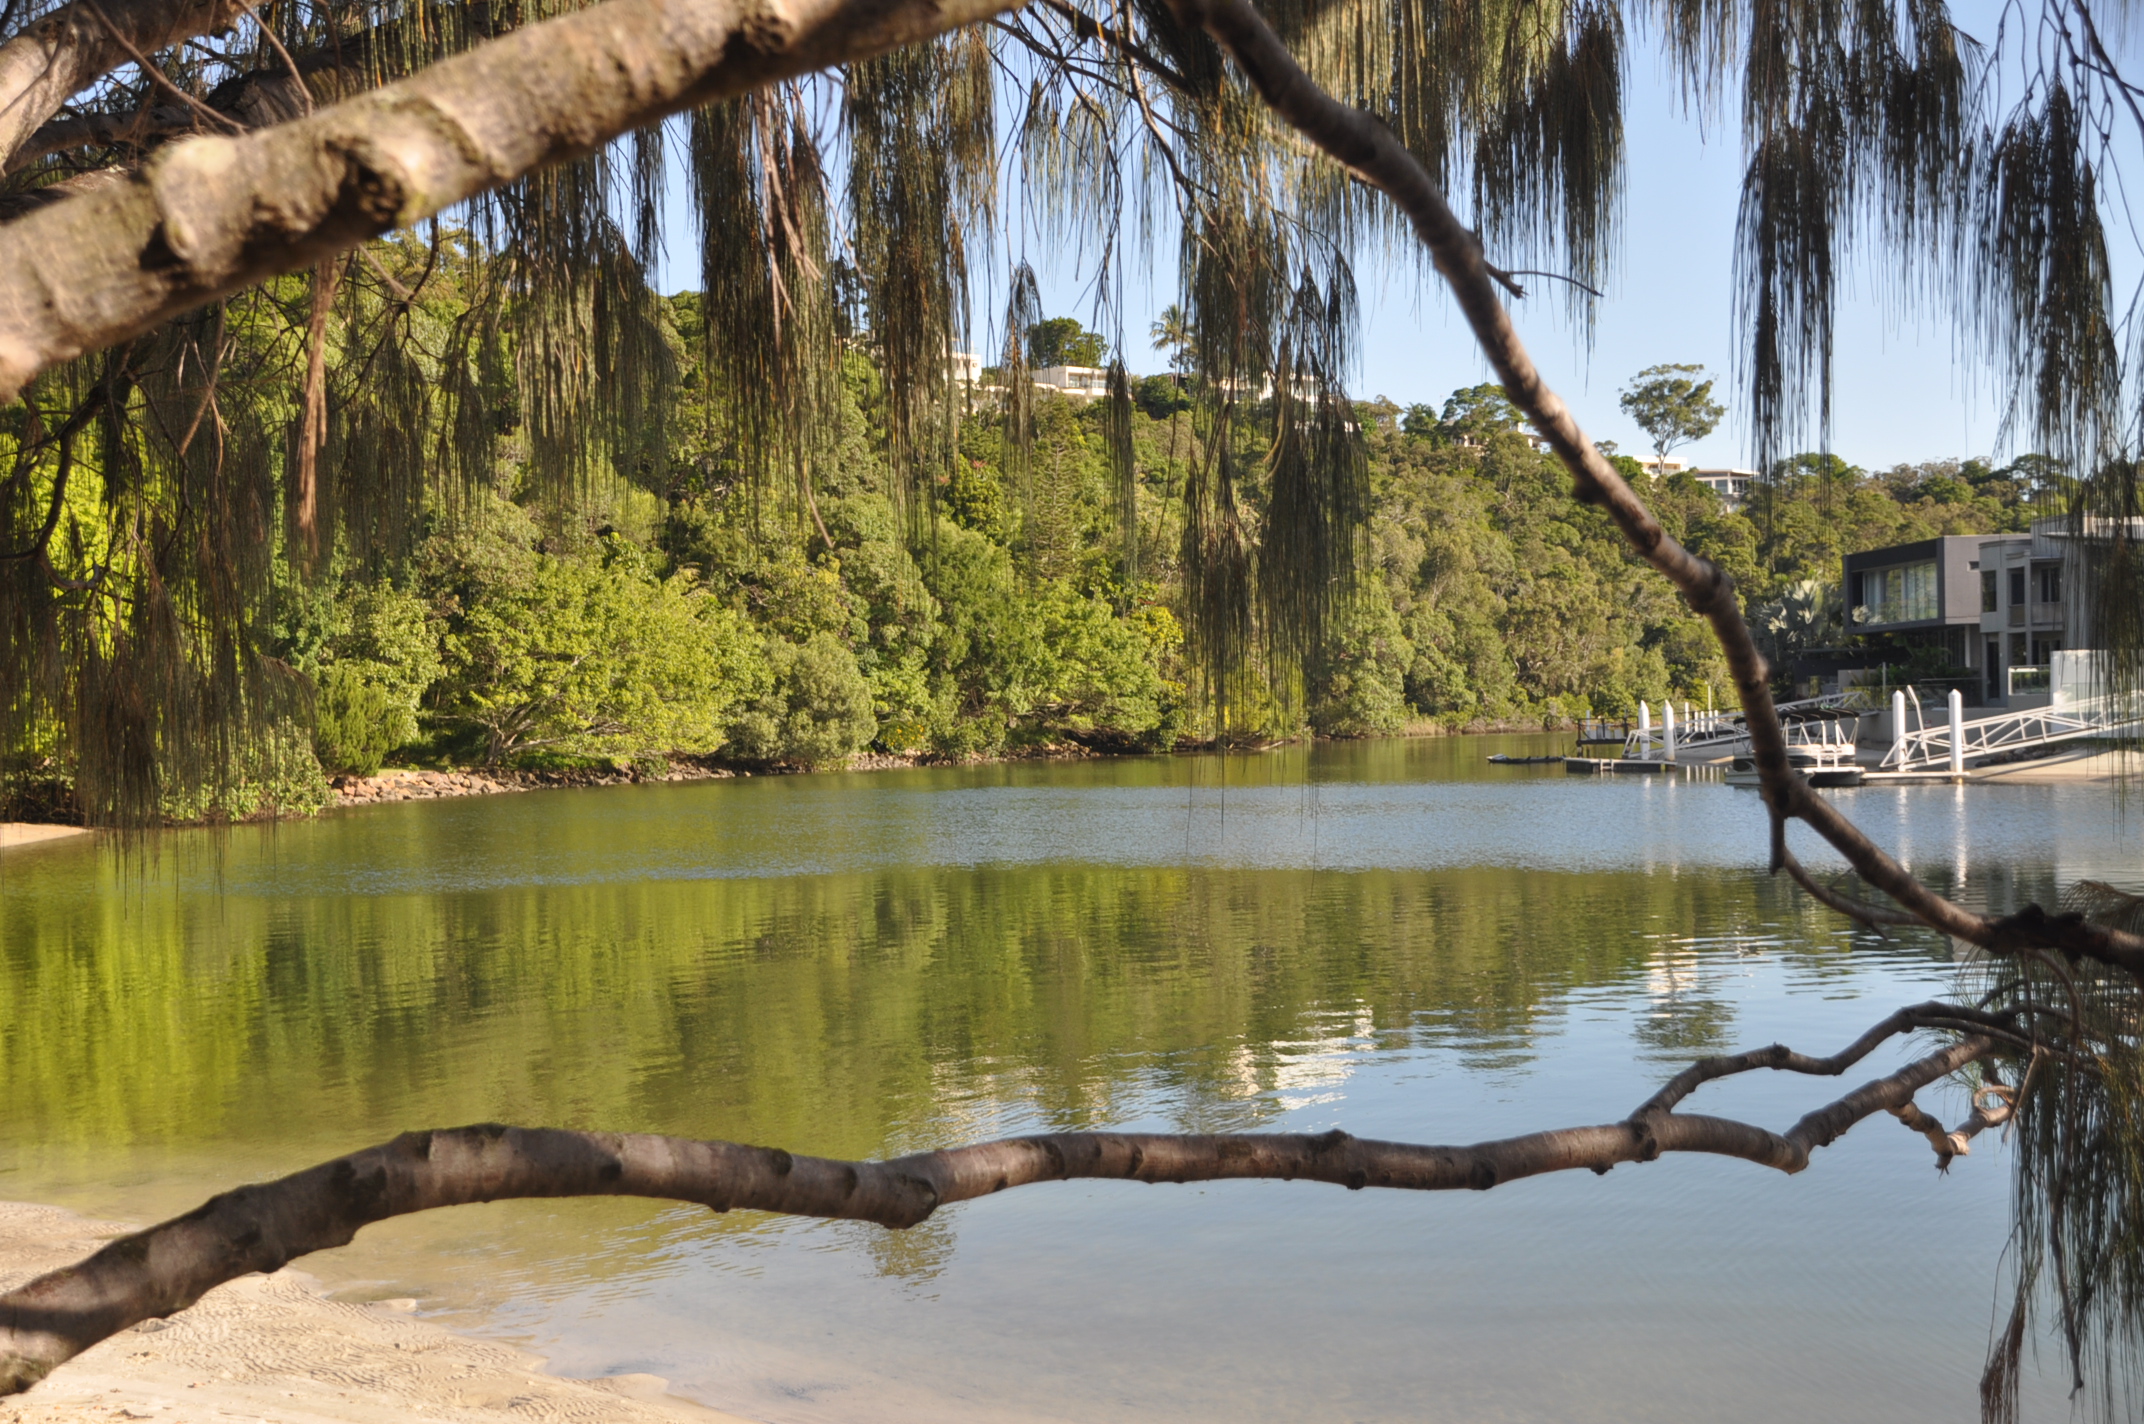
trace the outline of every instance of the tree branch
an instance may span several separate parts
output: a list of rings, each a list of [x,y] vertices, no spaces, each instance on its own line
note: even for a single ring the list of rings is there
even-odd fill
[[[1310,79],[1248,0],[1170,0],[1185,23],[1205,30],[1229,53],[1264,102],[1315,146],[1397,204],[1429,251],[1509,397],[1566,466],[1581,501],[1603,507],[1638,555],[1673,582],[1692,609],[1709,622],[1734,677],[1766,802],[1776,818],[1800,818],[1840,852],[1863,879],[1896,901],[1919,922],[1998,953],[2043,946],[2119,967],[2144,982],[2144,938],[2086,923],[2080,916],[2050,916],[2035,906],[1999,922],[1970,912],[1925,887],[1810,787],[1787,761],[1785,737],[1769,688],[1770,670],[1744,620],[1732,579],[1713,562],[1693,554],[1671,536],[1583,432],[1568,407],[1541,377],[1497,294],[1498,272],[1487,264],[1477,237],[1455,217],[1436,182],[1377,117],[1333,99]],[[1784,862],[1783,836],[1774,857]]]
[[[51,204],[0,229],[0,379],[0,404],[11,400],[36,372],[130,336],[233,291],[312,263],[534,171],[593,151],[624,132],[684,110],[834,64],[861,60],[1018,7],[1022,0],[762,0],[747,9],[722,0],[611,0],[508,35],[403,80],[285,124],[238,137],[206,136],[171,144],[124,187]]]
[[[0,159],[11,158],[26,139],[62,109],[75,94],[105,73],[133,61],[137,54],[149,54],[189,38],[228,29],[242,10],[231,0],[74,0],[29,26],[0,47]]]
[[[660,1136],[483,1126],[409,1134],[292,1175],[219,1195],[192,1212],[112,1243],[78,1265],[47,1274],[0,1297],[0,1396],[22,1391],[94,1343],[146,1319],[182,1311],[215,1286],[247,1273],[272,1271],[305,1254],[347,1244],[364,1225],[428,1209],[504,1199],[620,1194],[909,1228],[946,1205],[1037,1182],[1083,1178],[1168,1182],[1303,1178],[1357,1189],[1480,1190],[1543,1173],[1585,1168],[1603,1174],[1615,1165],[1683,1151],[1735,1157],[1791,1174],[1806,1168],[1811,1154],[1872,1113],[1910,1108],[1915,1092],[1990,1051],[1990,1039],[1969,1035],[1811,1114],[1783,1135],[1729,1119],[1679,1114],[1667,1109],[1706,1080],[1757,1067],[1837,1074],[1925,1011],[1960,1012],[1937,1003],[1901,1011],[1831,1059],[1808,1059],[1780,1046],[1692,1066],[1626,1122],[1542,1132],[1467,1146],[1428,1146],[1357,1139],[1349,1135],[1070,1133],[1009,1139],[868,1163],[797,1156],[782,1150]]]
[[[259,29],[281,58],[279,65],[232,74],[209,91],[203,102],[218,115],[235,120],[246,129],[258,129],[311,114],[315,107],[310,85],[325,85],[331,98],[341,87],[365,88],[386,57],[397,56],[408,41],[409,22],[399,19],[338,38],[293,57],[264,23]],[[45,155],[85,146],[145,145],[197,131],[197,116],[186,105],[158,104],[121,112],[68,114],[46,121],[0,161],[0,175],[16,173]],[[487,0],[460,6],[465,32],[488,39],[514,28],[512,16],[496,16]],[[252,13],[245,0],[230,0],[234,15]]]

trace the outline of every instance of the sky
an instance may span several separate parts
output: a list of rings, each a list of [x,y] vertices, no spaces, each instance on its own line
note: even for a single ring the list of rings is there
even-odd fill
[[[1728,415],[1714,435],[1674,452],[1701,465],[1748,466],[1749,436],[1734,388],[1735,332],[1731,279],[1741,166],[1738,126],[1731,117],[1702,126],[1684,111],[1675,84],[1640,36],[1633,34],[1626,83],[1627,182],[1620,242],[1589,343],[1545,282],[1514,309],[1519,329],[1551,386],[1565,396],[1590,434],[1637,455],[1651,443],[1619,409],[1616,395],[1642,368],[1659,363],[1698,363],[1715,375]],[[1958,359],[1949,315],[1902,312],[1887,283],[1865,266],[1850,269],[1838,298],[1830,450],[1867,469],[1938,459],[2019,453],[1999,444],[2002,406],[1978,363]],[[1382,272],[1358,269],[1363,325],[1362,355],[1347,384],[1354,395],[1439,405],[1453,390],[1491,378],[1465,327],[1429,269],[1395,262]],[[1154,269],[1128,274],[1122,320],[1129,364],[1136,373],[1164,368],[1144,336],[1158,311],[1177,298],[1172,236],[1157,238]],[[1051,254],[1031,238],[999,242],[1022,251],[1036,267],[1046,316],[1072,315],[1095,324],[1090,275],[1068,255]],[[658,276],[666,291],[698,283],[691,242],[673,239],[673,259]],[[1992,38],[1996,0],[1965,0],[1953,7],[1963,28]],[[978,273],[977,321],[1002,310],[1004,273]],[[674,235],[692,232],[680,180],[671,182]],[[992,351],[997,339],[978,330],[973,346]],[[2132,262],[2117,252],[2117,280]],[[1017,192],[1000,209],[1019,212]]]

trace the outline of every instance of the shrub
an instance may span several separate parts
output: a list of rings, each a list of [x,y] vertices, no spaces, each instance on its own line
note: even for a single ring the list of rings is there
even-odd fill
[[[322,769],[329,774],[374,775],[390,752],[414,739],[417,731],[413,708],[395,696],[389,687],[367,677],[365,665],[354,661],[329,664],[316,691],[313,746]]]
[[[816,767],[841,761],[864,747],[878,731],[871,684],[862,673],[852,652],[831,634],[819,633],[802,645],[776,642],[767,649],[772,685],[750,701],[728,729],[733,750],[747,758]]]

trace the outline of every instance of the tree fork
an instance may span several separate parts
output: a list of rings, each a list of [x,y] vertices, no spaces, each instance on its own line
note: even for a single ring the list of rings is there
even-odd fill
[[[241,0],[74,0],[43,17],[0,46],[0,159],[8,158],[80,89],[117,67],[190,38],[228,29],[246,9]]]
[[[1875,1112],[1914,1113],[1938,1143],[1940,1126],[1912,1108],[1916,1092],[1994,1050],[1994,1037],[1970,1034],[1808,1115],[1782,1135],[1738,1120],[1675,1113],[1672,1106],[1704,1082],[1759,1068],[1835,1077],[1892,1036],[1973,1011],[1934,1002],[1898,1011],[1831,1058],[1811,1059],[1780,1046],[1693,1064],[1624,1122],[1553,1130],[1465,1146],[1432,1146],[1359,1139],[1337,1130],[1321,1134],[1197,1135],[1085,1132],[1014,1138],[868,1163],[800,1156],[778,1149],[670,1137],[483,1125],[409,1134],[286,1177],[220,1194],[188,1214],[115,1241],[87,1259],[31,1281],[0,1298],[0,1396],[21,1392],[93,1344],[146,1319],[176,1314],[224,1282],[349,1242],[364,1225],[423,1210],[502,1199],[613,1195],[695,1202],[720,1212],[737,1209],[873,1222],[896,1230],[918,1224],[940,1207],[1036,1182],[1082,1178],[1181,1183],[1237,1179],[1314,1180],[1356,1189],[1483,1190],[1530,1176],[1581,1168],[1597,1172],[1682,1151],[1731,1156],[1793,1175],[1807,1166],[1811,1155]]]

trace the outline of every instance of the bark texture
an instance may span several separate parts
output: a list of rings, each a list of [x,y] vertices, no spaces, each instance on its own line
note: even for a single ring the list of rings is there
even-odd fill
[[[182,41],[229,28],[245,10],[236,0],[75,0],[34,23],[0,48],[0,158],[11,158],[24,142],[83,88],[111,70]]]
[[[1675,1113],[1672,1106],[1707,1081],[1758,1068],[1835,1076],[1892,1037],[1961,1011],[1932,1003],[1894,1014],[1836,1056],[1815,1060],[1780,1046],[1694,1064],[1624,1122],[1554,1130],[1465,1146],[1431,1146],[1358,1139],[1338,1130],[1319,1135],[1072,1133],[1009,1139],[869,1163],[821,1159],[769,1148],[657,1136],[484,1126],[410,1134],[279,1180],[220,1194],[193,1212],[113,1243],[78,1265],[45,1275],[0,1298],[0,1396],[22,1391],[94,1343],[143,1320],[175,1314],[223,1282],[348,1242],[367,1223],[433,1208],[511,1198],[625,1195],[908,1227],[940,1207],[1040,1181],[1098,1177],[1156,1183],[1261,1178],[1426,1191],[1490,1188],[1530,1176],[1582,1168],[1604,1173],[1616,1165],[1685,1151],[1730,1156],[1792,1174],[1807,1166],[1811,1154],[1872,1113],[1911,1110],[1915,1092],[1989,1051],[1992,1038],[1969,1035],[1812,1113],[1783,1134],[1729,1119]]]
[[[1765,799],[1773,817],[1773,867],[1788,869],[1784,821],[1799,818],[1830,843],[1867,882],[1891,897],[1918,922],[1998,953],[2037,946],[2097,960],[2144,980],[2144,938],[2086,922],[2081,915],[2050,915],[2035,906],[2001,921],[1973,913],[1928,889],[1811,788],[1787,761],[1785,737],[1770,693],[1769,668],[1743,618],[1731,576],[1675,541],[1596,447],[1532,361],[1499,294],[1502,289],[1524,294],[1509,275],[1489,265],[1476,234],[1455,216],[1435,180],[1377,117],[1331,98],[1307,75],[1248,0],[1170,0],[1182,20],[1209,33],[1227,51],[1265,103],[1298,133],[1366,183],[1386,193],[1405,214],[1455,298],[1506,393],[1571,474],[1578,499],[1604,508],[1639,555],[1674,583],[1693,610],[1708,620],[1727,660],[1744,710]]]
[[[277,274],[289,272],[545,166],[590,153],[622,133],[680,111],[834,64],[865,59],[1017,7],[1017,0],[612,0],[508,35],[413,76],[293,122],[236,137],[204,136],[173,143],[123,186],[54,203],[0,228],[0,269],[11,276],[0,292],[0,402],[11,401],[38,371],[145,331],[165,319]]]

